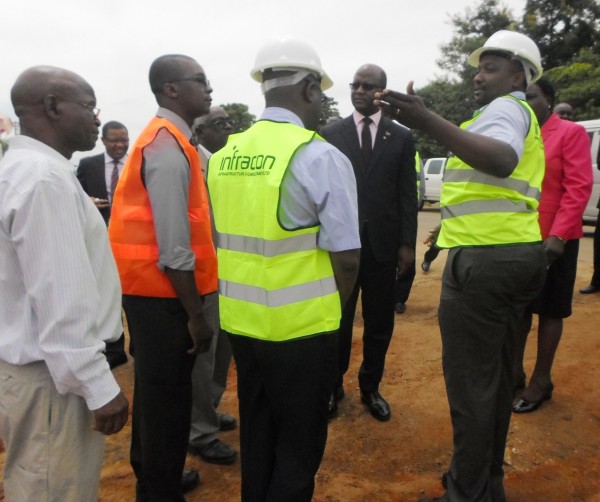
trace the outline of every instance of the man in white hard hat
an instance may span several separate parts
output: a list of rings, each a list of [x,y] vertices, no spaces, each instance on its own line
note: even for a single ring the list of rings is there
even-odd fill
[[[242,134],[230,136],[226,146],[211,156],[208,167],[208,181],[215,221],[219,267],[219,303],[222,329],[229,335],[237,368],[240,418],[240,441],[242,472],[242,501],[311,501],[314,489],[314,479],[324,451],[327,435],[328,397],[333,388],[338,330],[342,306],[352,290],[357,273],[360,251],[355,180],[348,159],[314,132],[318,126],[321,111],[322,91],[333,85],[313,48],[299,40],[281,39],[268,43],[259,51],[251,76],[260,83],[265,96],[266,108],[258,122]]]
[[[474,79],[475,101],[481,106],[472,119],[457,127],[426,108],[422,99],[414,94],[411,81],[406,94],[385,90],[377,96],[380,106],[396,114],[399,121],[428,135],[446,146],[453,154],[446,167],[441,199],[442,226],[436,245],[450,249],[443,277],[439,316],[443,347],[443,368],[454,433],[454,452],[450,467],[443,477],[447,491],[442,500],[457,501],[504,501],[503,460],[514,392],[512,370],[517,329],[526,305],[535,298],[544,281],[546,263],[537,217],[537,209],[544,172],[544,154],[540,131],[535,115],[526,102],[524,92],[528,84],[539,78],[542,72],[539,50],[533,41],[521,34],[504,30],[496,33],[469,56],[469,63],[479,69]]]

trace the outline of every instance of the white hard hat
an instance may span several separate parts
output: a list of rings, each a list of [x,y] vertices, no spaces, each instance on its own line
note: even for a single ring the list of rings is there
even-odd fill
[[[304,70],[317,74],[321,79],[321,89],[324,90],[331,88],[333,83],[322,67],[320,59],[316,52],[311,46],[304,42],[293,38],[281,38],[272,40],[261,47],[258,52],[256,57],[254,66],[250,73],[252,78],[258,82],[263,82],[262,72],[267,69],[284,70],[291,70],[295,71]]]
[[[536,44],[527,36],[520,33],[506,30],[500,30],[489,37],[482,47],[477,49],[468,56],[468,61],[470,65],[477,67],[482,54],[489,51],[498,51],[508,53],[523,64],[528,84],[532,83],[539,79],[543,72],[540,53]]]

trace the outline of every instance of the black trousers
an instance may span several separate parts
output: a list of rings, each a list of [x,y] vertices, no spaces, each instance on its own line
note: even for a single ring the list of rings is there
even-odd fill
[[[191,374],[195,358],[186,352],[193,344],[187,327],[188,317],[179,299],[153,298],[123,295],[123,303],[131,338],[135,347],[134,370],[134,391],[132,417],[132,434],[130,460],[137,479],[136,493],[138,502],[181,502],[185,500],[180,487],[185,460],[190,428],[192,395]]]
[[[357,282],[353,291],[343,310],[339,331],[338,368],[336,386],[343,384],[343,377],[349,366],[352,342],[352,331],[359,292],[361,293],[362,313],[364,322],[363,343],[363,360],[359,372],[359,385],[362,391],[367,392],[377,391],[383,375],[385,364],[385,359],[394,328],[394,293],[397,264],[396,259],[388,262],[379,262],[374,257],[367,239],[363,239],[361,251],[361,260]]]
[[[408,270],[402,275],[396,278],[395,285],[394,295],[395,299],[395,303],[400,303],[405,304],[409,297],[416,274],[416,262],[414,262]]]
[[[237,370],[240,423],[240,437],[242,480],[242,502],[309,502],[312,498],[314,487],[314,479],[323,455],[327,437],[328,415],[328,399],[333,387],[337,337],[335,333],[317,335],[284,342],[268,342],[243,336],[232,335],[228,333]]]
[[[515,355],[516,334],[526,307],[537,295],[543,286],[546,260],[541,244],[524,244],[520,245],[459,248],[451,249],[444,269],[439,314],[443,351],[442,355],[443,369],[453,426],[454,451],[447,479],[447,498],[452,501],[504,501],[503,474],[503,462],[506,440],[512,411],[513,387],[512,368]]]

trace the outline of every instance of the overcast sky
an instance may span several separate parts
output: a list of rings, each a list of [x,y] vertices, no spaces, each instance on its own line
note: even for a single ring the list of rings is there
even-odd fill
[[[380,0],[373,2],[362,0],[216,0],[209,2],[201,0],[4,0],[0,3],[0,114],[15,118],[10,101],[10,89],[16,78],[25,69],[36,64],[49,64],[69,69],[83,76],[95,89],[101,121],[118,120],[128,126],[132,141],[155,112],[157,107],[149,88],[147,76],[150,63],[161,54],[182,53],[194,57],[204,68],[213,88],[213,104],[236,102],[247,104],[252,114],[259,115],[264,107],[259,85],[249,77],[257,50],[266,41],[275,36],[291,36],[303,39],[312,44],[320,55],[323,67],[336,84],[326,93],[338,101],[341,114],[346,115],[352,111],[348,86],[356,69],[363,63],[376,63],[387,71],[389,88],[405,89],[408,80],[414,80],[417,89],[441,73],[435,62],[440,56],[440,45],[447,42],[453,34],[448,17],[479,5],[480,0]],[[503,0],[515,16],[520,19],[526,0]],[[102,151],[100,140],[95,151]]]

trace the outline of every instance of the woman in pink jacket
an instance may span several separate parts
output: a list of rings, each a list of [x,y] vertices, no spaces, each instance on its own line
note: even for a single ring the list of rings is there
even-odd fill
[[[533,312],[539,315],[537,357],[535,367],[529,383],[513,407],[514,413],[526,413],[534,411],[545,401],[551,398],[554,387],[551,378],[551,371],[554,358],[563,330],[563,319],[570,316],[579,245],[579,240],[582,236],[582,216],[591,192],[593,178],[589,136],[584,128],[576,123],[561,119],[553,112],[555,91],[551,83],[543,78],[527,88],[526,99],[533,109],[539,122],[545,149],[546,169],[539,208],[539,222],[549,265],[544,289],[525,315],[521,337],[518,341],[515,365],[516,389],[525,387],[525,375],[523,367],[523,357],[527,336],[531,328]]]

